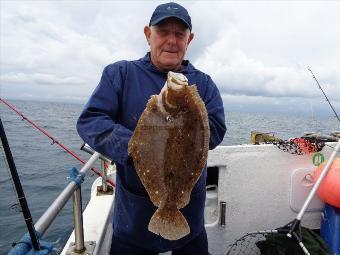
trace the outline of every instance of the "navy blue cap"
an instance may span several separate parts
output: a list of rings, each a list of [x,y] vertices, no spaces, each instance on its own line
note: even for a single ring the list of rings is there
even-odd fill
[[[192,28],[191,19],[187,10],[182,6],[176,3],[172,2],[169,2],[171,3],[162,4],[156,7],[156,8],[151,17],[149,24],[149,26],[151,26],[155,25],[164,20],[172,17],[177,18],[184,22],[186,25],[190,30],[191,32]]]

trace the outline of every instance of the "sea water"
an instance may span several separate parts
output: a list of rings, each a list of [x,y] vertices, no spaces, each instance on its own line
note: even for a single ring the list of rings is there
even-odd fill
[[[69,182],[67,178],[69,169],[73,167],[80,169],[82,164],[58,146],[47,137],[35,129],[28,123],[0,102],[0,113],[15,162],[34,222],[36,222],[43,213]],[[228,131],[221,145],[234,145],[250,143],[250,131],[255,130],[265,132],[274,132],[276,136],[284,139],[299,137],[306,131],[318,131],[327,134],[339,128],[339,124],[331,114],[312,118],[302,114],[298,115],[289,113],[284,114],[270,113],[226,112],[226,123]],[[57,140],[80,155],[84,159],[88,159],[90,155],[79,150],[82,142],[77,133],[75,127],[77,119],[84,106],[80,104],[21,101],[10,101],[22,113],[49,133]],[[15,192],[3,155],[0,154],[0,254],[6,254],[11,248],[11,244],[20,240],[23,234],[27,232],[25,223],[19,209]],[[43,239],[54,243],[56,248],[60,248],[64,245],[73,229],[72,210],[72,202],[68,203],[45,234]],[[96,176],[89,172],[82,186],[83,204],[84,209],[89,198],[89,193],[91,185]],[[100,217],[100,209],[97,216]]]

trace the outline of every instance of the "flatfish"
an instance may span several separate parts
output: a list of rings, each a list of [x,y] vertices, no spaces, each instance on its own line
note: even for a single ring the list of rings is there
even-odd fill
[[[207,160],[210,134],[208,116],[204,103],[198,93],[195,85],[189,86],[187,78],[181,73],[169,72],[166,82],[160,94],[151,96],[138,122],[132,137],[129,142],[128,151],[132,158],[138,174],[153,204],[158,208],[151,218],[148,226],[148,230],[169,240],[177,240],[189,234],[190,228],[185,218],[179,209],[185,207],[189,202],[192,189],[200,176]]]

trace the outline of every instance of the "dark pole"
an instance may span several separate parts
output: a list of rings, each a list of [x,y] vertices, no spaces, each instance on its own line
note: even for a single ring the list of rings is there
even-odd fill
[[[28,206],[27,201],[25,197],[24,191],[23,191],[19,176],[17,172],[13,157],[11,152],[5,132],[0,116],[0,134],[1,140],[9,167],[12,178],[14,183],[18,198],[28,230],[32,243],[34,250],[40,250],[40,245],[38,240],[36,234],[33,221]]]

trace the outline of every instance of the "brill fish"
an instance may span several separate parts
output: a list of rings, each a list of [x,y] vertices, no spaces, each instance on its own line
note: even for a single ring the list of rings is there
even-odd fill
[[[148,230],[169,240],[177,240],[189,234],[190,228],[185,218],[179,209],[185,207],[189,202],[192,189],[199,178],[207,161],[210,134],[208,116],[204,103],[198,93],[195,85],[189,86],[187,78],[181,73],[169,72],[166,83],[160,94],[151,96],[138,122],[128,147],[128,151],[133,160],[137,173],[147,192],[153,204],[158,208],[151,218],[148,226]]]

